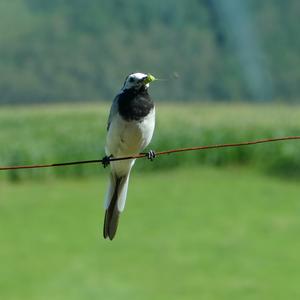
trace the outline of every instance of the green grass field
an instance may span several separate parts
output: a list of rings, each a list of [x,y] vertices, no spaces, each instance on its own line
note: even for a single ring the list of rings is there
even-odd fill
[[[0,165],[30,164],[102,158],[104,154],[105,132],[109,106],[102,104],[92,104],[80,105],[65,105],[17,107],[1,107],[0,116]],[[163,104],[157,103],[157,121],[155,134],[150,148],[159,151],[173,148],[220,143],[228,143],[270,137],[277,137],[287,135],[300,135],[300,106],[274,105],[224,104]],[[138,165],[137,169],[149,170],[168,169],[182,165],[208,165],[213,166],[236,165],[249,165],[257,167],[274,175],[289,177],[296,175],[300,176],[300,168],[299,141],[292,141],[251,147],[223,149],[183,154],[160,158],[159,163],[150,165],[142,163]],[[7,178],[13,181],[30,178],[39,179],[47,177],[54,177],[73,176],[81,177],[100,174],[99,168],[92,166],[79,166],[75,168],[51,169],[40,171],[13,172],[5,173]]]
[[[98,177],[79,179],[54,179],[41,181],[24,181],[18,184],[0,180],[0,299],[13,300],[122,299],[239,299],[267,300],[296,299],[300,298],[300,243],[299,239],[300,225],[299,182],[275,179],[244,168],[230,168],[215,169],[199,167],[183,168],[142,173],[133,172],[126,210],[122,216],[117,237],[113,242],[103,240],[101,234],[103,217],[102,200],[106,184],[106,174],[101,173]]]

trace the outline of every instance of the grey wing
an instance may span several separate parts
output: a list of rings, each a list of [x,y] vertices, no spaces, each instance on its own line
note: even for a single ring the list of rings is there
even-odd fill
[[[107,131],[108,131],[112,120],[117,113],[118,111],[118,98],[119,98],[117,95],[113,101],[110,111],[107,125]]]

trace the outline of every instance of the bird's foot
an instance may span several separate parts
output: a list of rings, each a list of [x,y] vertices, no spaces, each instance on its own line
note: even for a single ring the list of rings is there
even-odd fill
[[[153,161],[156,156],[156,155],[155,151],[151,150],[149,150],[149,151],[146,155],[147,158],[151,161]]]
[[[112,155],[108,156],[104,156],[101,161],[102,164],[105,169],[109,164],[110,166],[110,160],[112,157]]]

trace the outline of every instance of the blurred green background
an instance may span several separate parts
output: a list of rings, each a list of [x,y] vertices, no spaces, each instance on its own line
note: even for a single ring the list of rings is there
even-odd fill
[[[111,101],[120,88],[127,74],[137,71],[148,72],[168,80],[154,83],[150,88],[157,107],[156,132],[150,147],[155,150],[221,143],[228,143],[265,138],[300,134],[300,59],[299,22],[300,2],[293,0],[240,1],[194,0],[185,1],[91,0],[1,0],[0,9],[0,166],[25,164],[48,163],[101,158],[104,154],[106,122]],[[298,299],[300,295],[300,244],[298,238],[300,230],[300,158],[298,141],[290,141],[246,147],[177,154],[157,158],[154,162],[138,160],[132,174],[127,203],[116,238],[113,242],[102,239],[103,202],[109,170],[95,164],[61,168],[0,172],[0,300],[78,299]]]
[[[277,99],[288,102],[298,102],[300,73],[299,66],[300,60],[299,19],[300,3],[296,0],[257,0],[245,1],[191,0],[187,1],[173,0],[154,0],[150,1],[128,0],[2,0],[0,4],[0,79],[1,103],[76,101],[108,100],[112,98],[128,73],[136,71],[143,71],[153,73],[158,77],[173,78],[174,74],[179,76],[179,80],[171,80],[153,90],[153,94],[162,99],[172,101],[183,101],[204,99],[210,101],[220,100],[227,101],[239,99],[257,101]]]

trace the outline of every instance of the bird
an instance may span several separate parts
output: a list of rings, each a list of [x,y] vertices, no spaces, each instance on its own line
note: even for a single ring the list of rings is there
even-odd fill
[[[117,230],[120,213],[124,210],[127,194],[130,173],[135,162],[135,159],[131,159],[119,161],[109,161],[114,157],[124,157],[138,154],[146,148],[150,142],[152,138],[155,126],[155,108],[154,103],[149,94],[148,90],[150,83],[157,79],[152,75],[138,72],[128,75],[120,91],[114,99],[110,111],[107,126],[107,132],[105,150],[106,156],[102,159],[103,167],[110,166],[109,184],[104,203],[105,213],[103,229],[103,238],[113,240]],[[152,161],[155,156],[155,152],[151,149],[146,156]]]

